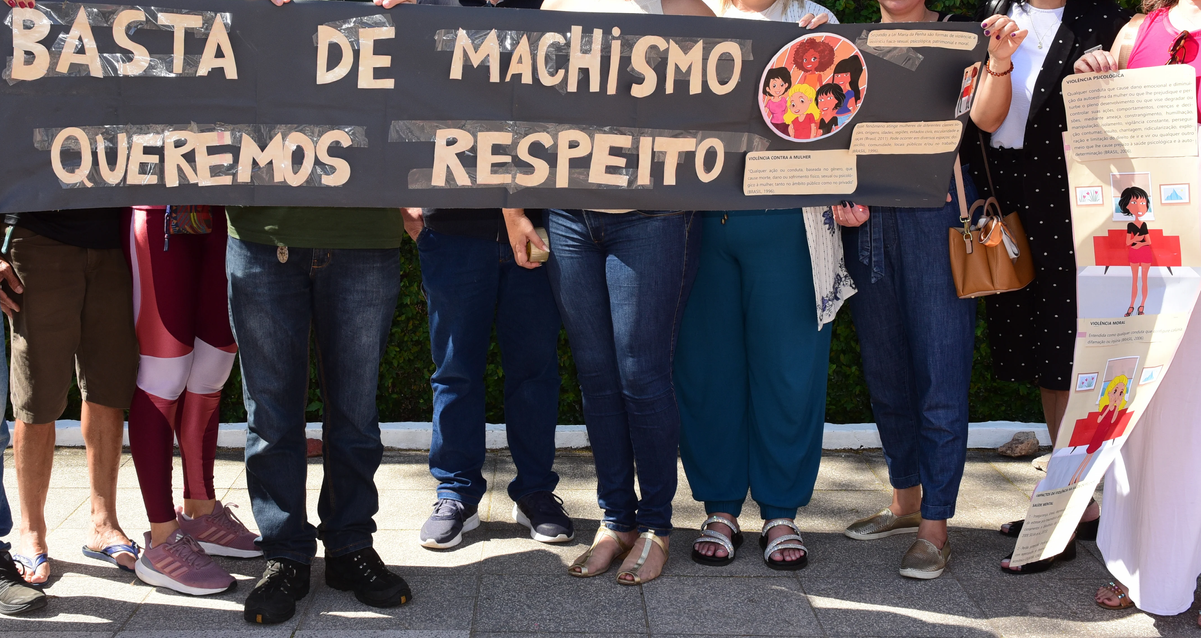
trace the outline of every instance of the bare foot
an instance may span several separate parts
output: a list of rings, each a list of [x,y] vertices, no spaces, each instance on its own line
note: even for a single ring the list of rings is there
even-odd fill
[[[21,541],[21,550],[19,554],[33,561],[39,553],[48,553],[48,547],[44,537],[23,534]],[[48,561],[39,565],[34,571],[28,571],[26,566],[19,561],[15,561],[22,576],[28,583],[37,585],[43,584],[50,578],[50,566]]]
[[[1118,594],[1108,586],[1104,586],[1099,588],[1095,595],[1095,601],[1099,604],[1108,608],[1116,609],[1120,608],[1123,600],[1128,600],[1128,597],[1119,598]],[[1128,594],[1128,588],[1119,582],[1114,581],[1117,588],[1124,594]]]
[[[586,573],[590,575],[599,574],[607,571],[613,561],[623,554],[623,550],[613,538],[607,535],[598,540],[590,550],[592,552],[585,564]],[[626,532],[615,532],[624,544],[628,547],[637,537],[637,530]],[[578,566],[572,565],[568,570],[575,574],[580,574],[585,571]]]
[[[693,545],[695,550],[702,555],[707,557],[724,558],[729,555],[724,547],[715,542],[704,542]],[[732,526],[721,523],[711,523],[706,529],[722,534],[728,540],[732,540],[734,532]],[[736,517],[726,513],[721,512],[713,514],[735,523]]]
[[[805,552],[798,549],[784,549],[771,553],[770,560],[777,562],[791,562],[799,560],[805,556]],[[767,537],[769,543],[779,537],[787,535],[793,534],[793,530],[788,525],[778,525],[768,530]]]
[[[668,557],[665,551],[653,546],[650,551],[643,565],[638,571],[641,582],[647,582],[656,578],[661,574]],[[650,540],[639,537],[620,568],[622,572],[633,570],[644,549],[645,544],[654,542]],[[619,579],[628,583],[634,582],[633,576],[628,574],[622,574]],[[670,537],[659,537],[669,547]]]
[[[132,541],[126,536],[120,528],[116,527],[101,528],[97,527],[90,532],[87,538],[86,546],[90,549],[99,552],[110,546],[117,545],[131,545]],[[137,558],[133,554],[126,552],[114,554],[113,558],[123,567],[133,571]]]

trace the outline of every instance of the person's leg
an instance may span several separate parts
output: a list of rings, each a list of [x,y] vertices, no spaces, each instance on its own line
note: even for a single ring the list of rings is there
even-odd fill
[[[976,300],[957,298],[946,241],[936,242],[930,238],[945,236],[948,228],[958,225],[959,214],[957,202],[953,201],[940,209],[918,209],[909,211],[905,223],[898,228],[901,239],[899,271],[903,278],[903,311],[910,350],[909,366],[917,389],[919,426],[917,437],[923,489],[921,511],[923,522],[918,536],[941,548],[946,541],[946,520],[953,516],[966,458],[968,423],[968,398],[975,338]]]
[[[497,332],[505,377],[505,414],[507,439],[517,474],[508,486],[508,494],[515,502],[535,492],[553,492],[560,479],[553,469],[555,453],[555,431],[558,419],[560,381],[557,350],[561,321],[545,267],[529,270],[514,264],[511,248],[506,244],[497,244],[501,269]]]
[[[546,266],[549,278],[571,346],[581,390],[584,416],[596,468],[598,503],[604,512],[603,525],[616,533],[627,548],[636,538],[637,495],[634,488],[634,458],[618,369],[606,276],[607,249],[599,228],[592,227],[582,211],[548,211],[546,223],[552,253]],[[599,539],[583,568],[589,574],[602,572],[623,549],[612,539]]]
[[[11,387],[14,417],[14,461],[22,515],[19,526],[20,538],[17,555],[35,561],[39,555],[47,553],[46,528],[43,511],[48,491],[55,443],[54,422],[66,408],[74,358],[80,342],[81,322],[86,286],[86,251],[51,240],[18,227],[13,229],[8,260],[23,285],[24,293],[12,297],[21,308],[11,318],[12,340]],[[32,583],[43,583],[49,576],[49,564],[44,564],[25,576]]]
[[[1136,305],[1136,301],[1138,294],[1138,282],[1139,266],[1136,264],[1130,264],[1132,282],[1131,287],[1130,306],[1125,316],[1130,316],[1134,312]]]
[[[213,222],[211,234],[192,237],[200,244],[197,262],[197,290],[193,291],[194,327],[194,353],[179,421],[179,442],[184,475],[184,516],[194,518],[211,515],[216,507],[216,496],[213,484],[221,393],[234,364],[237,349],[230,326],[225,261],[227,245],[226,218],[222,209],[216,206],[212,211]]]
[[[378,493],[373,479],[383,454],[376,397],[380,368],[400,290],[399,249],[317,250],[312,305],[320,381],[323,399],[324,477],[318,502],[319,529],[327,560],[372,547],[372,535],[376,528],[373,517],[378,510]]]
[[[742,268],[730,249],[730,241],[738,213],[703,213],[699,221],[703,228],[698,271],[681,324],[674,363],[674,382],[680,414],[680,456],[694,499],[704,502],[706,515],[720,515],[734,522],[740,514],[749,488],[748,362],[742,298]],[[695,547],[704,556],[723,558],[729,554],[723,546],[707,541]],[[716,522],[711,529],[728,537],[733,536],[733,527]]]
[[[906,222],[907,209],[872,207],[869,223],[859,228],[842,230],[847,257],[846,266],[859,291],[848,300],[859,343],[864,374],[894,493],[890,509],[893,515],[904,516],[917,513],[921,502],[921,481],[917,443],[918,423],[915,409],[917,402],[912,374],[908,370],[910,351],[902,310],[904,303],[899,271],[897,226]],[[859,259],[861,244],[867,244],[870,238],[874,253],[873,260],[883,260],[883,276],[872,282],[873,268]]]
[[[739,232],[737,253],[743,265],[743,305],[746,309],[746,334],[750,397],[750,472],[751,494],[759,505],[763,519],[796,519],[797,509],[809,503],[820,466],[825,418],[825,399],[832,325],[819,330],[816,313],[816,295],[810,283],[813,269],[801,210],[758,214],[729,221]],[[770,556],[775,561],[798,561],[804,554],[800,549],[785,549]],[[783,524],[768,530],[768,541],[794,532]]]
[[[1141,302],[1137,310],[1139,314],[1143,314],[1149,293],[1148,283],[1149,273],[1151,264],[1149,263],[1140,265],[1142,289],[1142,297]]]
[[[226,265],[231,323],[238,346],[248,424],[246,455],[246,478],[254,516],[260,531],[259,545],[267,559],[285,559],[308,565],[316,552],[316,528],[307,521],[305,502],[306,448],[304,432],[308,374],[312,286],[310,278],[313,250],[291,248],[286,263],[279,263],[276,247],[229,238]]]
[[[665,546],[672,528],[672,503],[679,480],[676,469],[680,420],[671,371],[678,331],[697,268],[702,228],[694,212],[648,213],[639,212],[605,217],[601,223],[610,253],[606,263],[606,278],[610,300],[619,373],[639,487],[637,519],[639,532],[653,532]],[[638,540],[618,577],[628,583],[648,580],[659,575],[667,559],[666,552],[653,552],[648,539]]]
[[[110,547],[132,544],[118,524],[115,499],[117,478],[124,432],[124,411],[129,408],[136,386],[139,352],[134,325],[132,283],[129,267],[120,249],[87,250],[86,291],[81,319],[80,345],[76,355],[76,368],[83,405],[81,419],[91,482],[92,531],[85,546],[92,550],[102,551]],[[112,556],[121,566],[132,569],[137,558],[132,552],[124,551]]]
[[[497,302],[499,272],[496,257],[497,242],[438,233],[427,227],[418,238],[422,283],[428,307],[430,342],[435,371],[430,380],[433,391],[433,432],[429,457],[430,472],[438,483],[437,498],[459,500],[468,507],[476,506],[488,488],[482,470],[486,455],[485,434],[485,367]]]
[[[150,525],[152,547],[168,541],[178,528],[172,495],[172,462],[179,405],[192,364],[193,350],[195,284],[199,273],[195,265],[198,255],[193,242],[173,241],[169,251],[161,250],[161,236],[165,212],[139,209],[124,214],[124,236],[126,257],[132,273],[135,325],[140,351],[137,385],[129,411],[130,450]]]
[[[7,407],[9,374],[5,349],[2,324],[0,324],[0,614],[13,615],[35,610],[44,607],[48,597],[39,589],[28,584],[25,580],[10,553],[11,545],[3,540],[12,531],[13,523],[9,503],[3,485],[3,457],[10,441],[8,421],[3,417]]]

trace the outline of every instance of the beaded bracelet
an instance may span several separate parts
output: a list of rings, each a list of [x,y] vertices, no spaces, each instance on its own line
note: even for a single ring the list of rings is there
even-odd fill
[[[986,70],[988,74],[994,77],[1003,77],[1008,75],[1013,72],[1014,66],[1011,59],[1011,61],[1009,69],[1001,73],[995,72],[991,69],[991,58],[985,65]]]

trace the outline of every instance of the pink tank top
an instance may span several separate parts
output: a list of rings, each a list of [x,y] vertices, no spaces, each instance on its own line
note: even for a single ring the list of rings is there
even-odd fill
[[[1168,18],[1168,9],[1164,8],[1155,11],[1148,15],[1140,27],[1126,68],[1137,68],[1161,66],[1169,61],[1169,50],[1180,32],[1173,26]],[[1198,77],[1198,122],[1201,123],[1201,58],[1198,54],[1199,44],[1199,34],[1192,34],[1185,40],[1185,63],[1193,68]]]

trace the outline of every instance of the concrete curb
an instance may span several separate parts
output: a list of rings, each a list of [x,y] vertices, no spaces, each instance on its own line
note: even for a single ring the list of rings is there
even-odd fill
[[[1047,429],[1044,424],[1037,424],[1006,421],[991,421],[969,424],[968,448],[995,448],[1010,440],[1018,432],[1035,431],[1041,446],[1051,445]],[[875,424],[834,424],[826,423],[823,436],[823,450],[851,449],[879,449],[881,444]],[[432,428],[431,422],[395,422],[381,424],[382,440],[386,448],[404,450],[429,450]],[[560,449],[576,449],[589,447],[584,425],[559,425],[556,434],[556,447]],[[221,423],[217,446],[225,448],[245,448],[247,423]],[[84,445],[79,421],[62,420],[56,423],[56,442],[57,446],[80,447]],[[507,449],[504,424],[487,424],[486,429],[486,446],[491,450]],[[305,434],[311,438],[321,438],[321,423],[308,423]],[[124,442],[128,446],[128,431]]]

